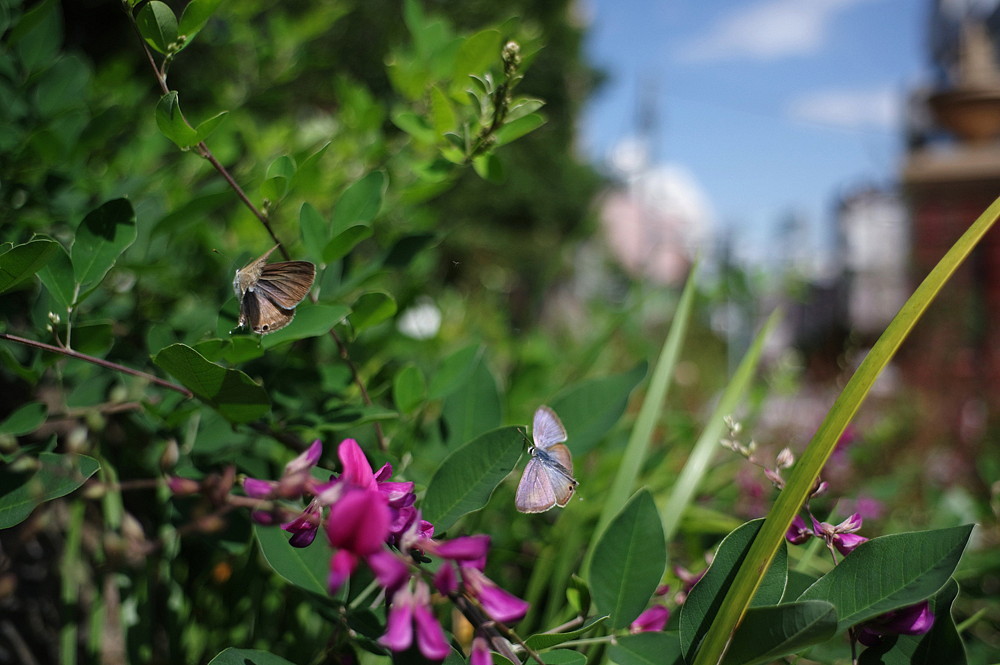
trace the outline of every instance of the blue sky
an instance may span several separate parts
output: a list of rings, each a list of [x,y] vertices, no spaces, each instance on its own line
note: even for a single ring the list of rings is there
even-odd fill
[[[592,63],[607,73],[608,81],[587,107],[582,125],[584,153],[597,162],[606,161],[614,145],[637,131],[637,105],[643,94],[651,96],[657,117],[653,159],[687,169],[711,204],[716,229],[733,232],[746,255],[765,256],[781,222],[793,213],[807,222],[816,249],[827,246],[836,194],[863,184],[894,181],[902,160],[903,103],[910,88],[930,79],[926,42],[930,0],[581,0],[581,10],[590,28],[586,49]]]

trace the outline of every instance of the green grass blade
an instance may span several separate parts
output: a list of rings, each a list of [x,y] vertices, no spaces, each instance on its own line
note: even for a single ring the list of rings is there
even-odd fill
[[[620,512],[634,491],[639,472],[646,457],[656,424],[661,414],[662,408],[692,313],[698,264],[696,264],[689,276],[680,300],[669,332],[650,380],[649,386],[630,436],[625,453],[603,504],[603,508],[596,526],[587,559],[588,564],[594,546],[603,530],[614,516]]]
[[[880,372],[889,362],[923,313],[946,282],[1000,215],[1000,197],[969,228],[928,275],[900,310],[858,368],[828,413],[799,461],[795,464],[785,489],[780,493],[738,574],[695,659],[695,665],[713,665],[721,662],[733,633],[745,613],[760,580],[758,571],[766,569],[778,548],[790,523],[803,504],[842,433],[867,395]]]
[[[744,356],[684,466],[661,513],[666,541],[670,542],[676,533],[684,513],[705,476],[715,452],[720,448],[719,443],[725,428],[724,417],[732,413],[752,380],[766,340],[780,320],[780,312],[776,311],[769,318]]]

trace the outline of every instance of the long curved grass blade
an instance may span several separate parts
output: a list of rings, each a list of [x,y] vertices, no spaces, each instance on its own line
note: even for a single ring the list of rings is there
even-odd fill
[[[661,510],[665,538],[669,543],[675,534],[684,513],[707,472],[714,453],[720,448],[719,443],[725,428],[724,417],[732,413],[752,380],[766,340],[780,319],[780,311],[775,311],[769,318],[742,359],[683,468],[674,485],[665,507]]]
[[[892,358],[923,313],[953,273],[1000,216],[999,197],[970,227],[945,255],[902,307],[860,365],[828,413],[801,458],[795,465],[786,486],[779,495],[726,597],[696,656],[695,665],[713,665],[721,662],[734,632],[745,613],[760,581],[758,571],[766,569],[778,548],[790,523],[803,504],[842,433],[867,395],[879,374]]]
[[[624,455],[608,493],[603,502],[603,508],[594,531],[594,535],[585,563],[585,569],[588,565],[594,546],[603,530],[614,516],[620,512],[634,491],[639,472],[646,457],[670,382],[673,375],[692,312],[698,264],[694,265],[689,275],[670,328],[651,378],[647,392],[630,435]]]

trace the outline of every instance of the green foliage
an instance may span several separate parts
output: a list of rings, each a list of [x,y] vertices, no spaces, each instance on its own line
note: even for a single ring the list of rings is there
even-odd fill
[[[0,528],[8,528],[17,524],[27,518],[35,507],[44,502],[65,496],[78,488],[91,476],[98,471],[99,465],[98,461],[88,456],[75,454],[57,454],[49,452],[41,452],[37,459],[37,470],[20,479],[18,473],[9,467],[0,473],[2,479],[3,493],[0,497]]]

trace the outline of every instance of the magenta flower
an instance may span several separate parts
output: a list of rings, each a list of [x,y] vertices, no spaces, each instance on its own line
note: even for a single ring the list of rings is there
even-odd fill
[[[808,528],[806,521],[801,516],[796,515],[786,532],[786,538],[791,544],[799,545],[809,541],[807,540],[815,534]]]
[[[279,481],[271,481],[248,478],[244,479],[243,484],[244,489],[248,496],[261,499],[280,498],[298,498],[308,491],[315,482],[311,474],[311,470],[318,462],[322,453],[322,442],[317,439],[310,445],[308,449],[286,464],[285,469]]]
[[[505,623],[518,620],[526,614],[530,604],[499,587],[478,569],[470,566],[462,566],[461,571],[466,591],[474,598],[478,600],[485,612],[494,620]]]
[[[859,513],[855,513],[838,525],[833,525],[823,522],[819,522],[813,517],[813,529],[815,536],[825,539],[829,547],[835,547],[844,557],[869,538],[857,535],[856,531],[860,530],[863,521]]]
[[[353,488],[347,488],[336,502],[332,504],[326,526],[328,539],[332,547],[345,549],[359,556],[372,554],[381,549],[389,533],[390,516],[389,510],[379,492]]]
[[[630,625],[630,633],[635,634],[645,632],[657,632],[662,631],[665,627],[670,615],[670,611],[667,607],[660,605],[654,605],[641,613]]]
[[[476,636],[473,640],[471,647],[470,661],[470,665],[493,665],[492,654],[487,641],[483,636]]]
[[[927,633],[933,626],[935,617],[930,608],[929,602],[925,600],[913,605],[888,612],[863,623],[858,626],[856,633],[858,641],[867,646],[878,646],[885,637],[896,635],[921,635]]]
[[[404,586],[396,592],[389,610],[386,633],[379,639],[379,643],[396,652],[405,651],[413,644],[415,625],[417,645],[422,655],[431,660],[443,660],[451,651],[440,625],[431,613],[429,605],[429,590],[425,583],[417,581],[415,592],[411,592],[408,586]]]

